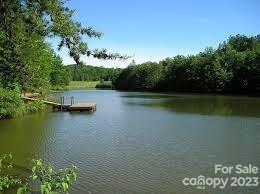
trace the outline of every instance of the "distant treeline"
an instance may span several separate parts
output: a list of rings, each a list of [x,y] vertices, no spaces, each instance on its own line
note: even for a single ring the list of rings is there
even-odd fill
[[[250,37],[242,35],[237,35],[235,36],[230,36],[228,40],[220,44],[218,48],[215,49],[208,47],[202,52],[196,55],[183,56],[179,55],[172,58],[167,58],[158,63],[152,62],[148,62],[138,65],[131,64],[119,74],[119,76],[113,82],[116,89],[125,90],[153,90],[168,91],[191,92],[217,92],[240,93],[256,93],[260,92],[260,35]]]
[[[70,71],[72,81],[98,81],[100,80],[111,81],[115,79],[121,71],[121,69],[119,68],[108,68],[92,66],[88,65],[79,64],[75,64],[73,65],[69,65],[65,67]]]

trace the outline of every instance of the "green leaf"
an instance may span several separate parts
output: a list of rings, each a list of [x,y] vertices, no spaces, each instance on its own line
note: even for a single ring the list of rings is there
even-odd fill
[[[48,188],[46,188],[45,191],[46,194],[50,194],[50,192]]]
[[[42,165],[42,161],[40,160],[36,160],[36,165],[41,166]]]
[[[50,191],[50,193],[48,194],[58,194],[58,192]]]
[[[47,183],[47,186],[48,190],[51,190],[51,184],[49,183]]]
[[[63,181],[62,186],[64,191],[66,191],[68,188],[68,184],[64,182]]]
[[[36,167],[34,166],[32,169],[33,174],[36,170]]]
[[[72,174],[73,174],[74,180],[75,182],[77,178],[77,175],[74,171]]]
[[[49,173],[52,173],[53,172],[53,168],[49,166],[48,169]]]
[[[27,192],[27,191],[26,187],[20,187],[19,189],[18,187],[17,194],[26,194]]]
[[[41,185],[40,187],[41,191],[41,194],[44,194],[46,187],[45,185]]]

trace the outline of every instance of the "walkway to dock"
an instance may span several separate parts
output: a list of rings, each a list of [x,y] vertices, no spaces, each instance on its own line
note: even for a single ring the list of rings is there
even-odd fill
[[[70,97],[71,101],[71,104],[65,104],[64,101],[64,97],[61,97],[61,103],[59,103],[48,101],[43,100],[44,105],[45,104],[53,107],[53,109],[57,109],[63,111],[96,111],[96,103],[74,103],[74,97]],[[34,101],[38,99],[36,99],[31,97],[21,96],[21,100],[22,99],[26,101]]]

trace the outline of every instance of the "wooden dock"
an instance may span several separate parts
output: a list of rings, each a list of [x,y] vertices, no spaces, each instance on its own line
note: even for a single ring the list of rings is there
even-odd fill
[[[96,111],[96,104],[94,103],[78,103],[74,104],[73,103],[70,107],[69,105],[69,110],[72,111],[80,111],[85,110],[92,111]]]
[[[61,98],[61,103],[59,103],[48,101],[44,101],[43,99],[43,103],[49,106],[52,106],[53,109],[57,109],[63,111],[92,111],[92,112],[96,111],[96,103],[74,103],[74,99],[75,98],[71,97],[71,104],[64,104],[64,97]],[[21,96],[21,100],[22,99],[26,101],[33,101],[37,100],[37,99],[29,97],[23,96]]]

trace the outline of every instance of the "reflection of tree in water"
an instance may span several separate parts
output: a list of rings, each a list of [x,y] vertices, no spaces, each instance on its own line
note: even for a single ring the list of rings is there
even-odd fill
[[[260,99],[254,98],[243,97],[221,96],[210,96],[204,95],[206,96],[186,95],[174,95],[176,96],[164,95],[154,96],[144,95],[142,98],[142,95],[138,95],[138,98],[150,99],[152,100],[135,101],[131,101],[127,103],[130,105],[136,105],[163,108],[176,112],[185,113],[190,113],[206,115],[220,115],[241,116],[245,116],[260,117]],[[134,96],[128,96],[131,98],[135,98],[135,94]]]
[[[46,117],[48,115],[44,113],[40,113],[38,114],[34,114],[10,120],[1,121],[1,127],[0,134],[1,138],[0,145],[0,153],[12,153],[15,161],[17,165],[24,166],[28,164],[28,159],[35,157],[34,154],[39,152],[40,149],[45,146],[44,143],[45,143],[42,139],[48,140],[50,135],[50,131],[48,127],[46,127],[48,124]]]
[[[176,98],[180,97],[180,96],[168,94],[155,94],[157,93],[151,94],[147,94],[143,93],[137,94],[139,93],[132,93],[134,94],[128,93],[130,94],[122,95],[119,97],[128,98],[133,98],[148,99],[155,99],[170,98]]]

